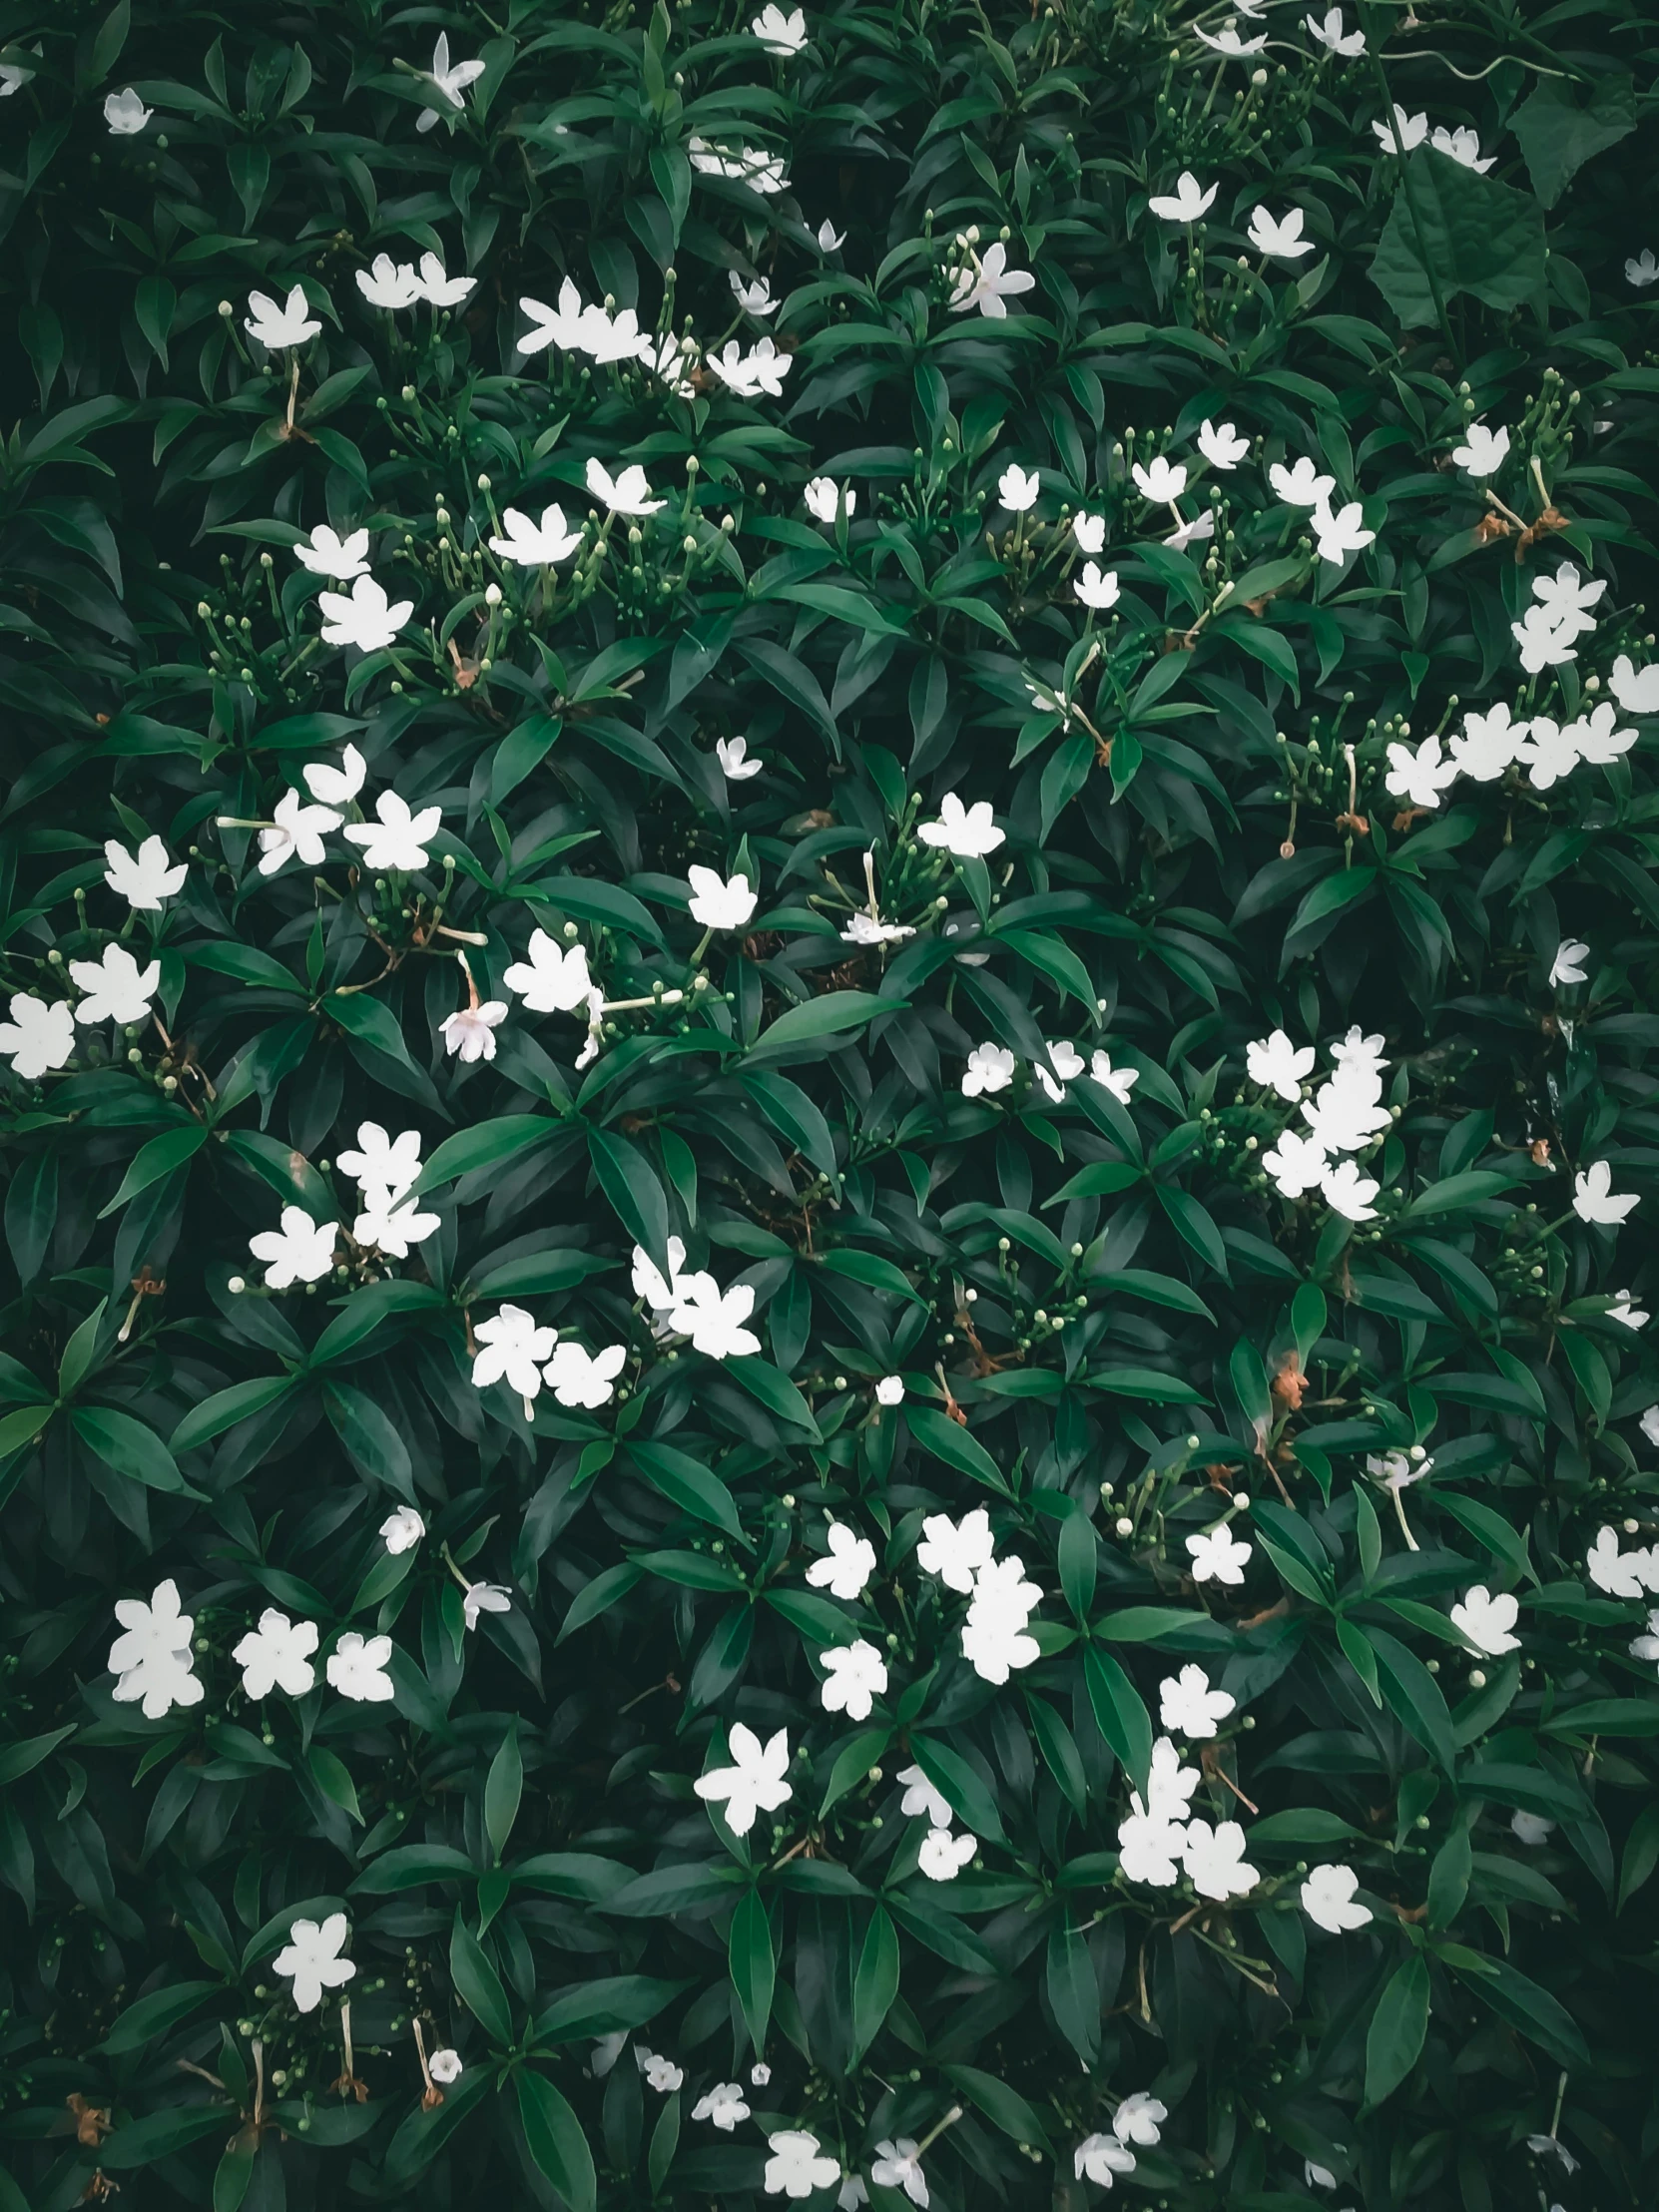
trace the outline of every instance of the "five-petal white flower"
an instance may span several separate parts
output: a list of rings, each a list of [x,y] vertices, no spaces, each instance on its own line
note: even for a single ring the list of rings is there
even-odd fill
[[[339,1955],[350,1934],[346,1914],[337,1912],[319,1923],[297,1918],[288,1929],[288,1942],[272,1961],[275,1972],[292,1979],[292,2001],[299,2012],[310,2012],[319,2006],[323,1989],[343,1986],[356,1976],[356,1963]]]
[[[778,1810],[794,1795],[786,1777],[790,1760],[788,1732],[780,1729],[764,1744],[746,1724],[739,1722],[732,1727],[727,1741],[732,1764],[703,1773],[693,1784],[697,1795],[709,1803],[724,1803],[727,1823],[736,1835],[748,1835],[759,1812]]]

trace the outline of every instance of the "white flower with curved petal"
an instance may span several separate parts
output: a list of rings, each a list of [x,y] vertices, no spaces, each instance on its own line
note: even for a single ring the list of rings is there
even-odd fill
[[[1315,1137],[1305,1138],[1288,1128],[1282,1132],[1274,1148],[1262,1155],[1262,1163],[1281,1195],[1294,1200],[1320,1185],[1328,1169],[1329,1161],[1325,1146]]]
[[[334,1650],[325,1661],[324,1674],[329,1686],[350,1702],[386,1703],[394,1699],[394,1687],[387,1669],[393,1647],[390,1634],[366,1638],[352,1630],[339,1635]]]
[[[1507,425],[1494,430],[1479,422],[1470,422],[1465,429],[1462,443],[1452,449],[1451,460],[1472,477],[1479,479],[1495,475],[1507,456],[1510,445],[1510,435]]]
[[[319,1642],[319,1629],[313,1621],[293,1621],[278,1608],[266,1608],[256,1628],[249,1631],[232,1650],[233,1661],[243,1669],[243,1693],[255,1701],[268,1697],[277,1686],[290,1697],[303,1697],[314,1685],[316,1671],[310,1662]]]
[[[161,977],[161,961],[153,960],[142,970],[133,954],[123,945],[111,943],[104,947],[99,961],[72,960],[67,964],[72,981],[85,995],[75,1009],[75,1021],[85,1024],[111,1020],[125,1025],[147,1020]]]
[[[733,2132],[738,2122],[750,2117],[750,2109],[745,2100],[742,2085],[736,2082],[722,2082],[716,2084],[697,2101],[692,2114],[693,2120],[707,2120],[724,2132]]]
[[[806,2130],[784,2130],[768,2135],[770,2153],[764,2171],[764,2184],[767,2194],[785,2194],[794,2199],[806,2198],[819,2189],[834,2186],[841,2178],[838,2160],[821,2155],[819,2137]]]
[[[1134,483],[1145,499],[1156,504],[1169,504],[1181,497],[1187,488],[1188,474],[1185,464],[1173,463],[1165,456],[1154,456],[1148,465],[1134,464],[1131,471]]]
[[[813,1562],[806,1571],[806,1580],[813,1587],[828,1588],[834,1597],[847,1601],[854,1600],[860,1595],[876,1565],[876,1555],[872,1544],[846,1524],[830,1521],[826,1532],[830,1549],[828,1555]]]
[[[1351,1932],[1370,1924],[1374,1916],[1368,1908],[1355,1902],[1355,1894],[1359,1886],[1359,1874],[1350,1866],[1326,1865],[1314,1868],[1301,1886],[1300,1897],[1304,1910],[1317,1925],[1333,1934]]]
[[[419,1512],[410,1505],[398,1505],[380,1525],[378,1532],[389,1555],[400,1555],[414,1548],[424,1537],[425,1525]]]
[[[1040,478],[1035,470],[1028,472],[1016,464],[1010,464],[1002,473],[998,482],[998,497],[1000,506],[1008,512],[1021,513],[1028,511],[1034,506],[1040,494]]]
[[[1586,1553],[1585,1567],[1591,1583],[1611,1596],[1627,1599],[1639,1598],[1647,1587],[1653,1563],[1651,1548],[1621,1554],[1618,1531],[1604,1524]]]
[[[338,1152],[335,1162],[338,1169],[358,1184],[365,1194],[371,1191],[391,1201],[402,1197],[413,1185],[421,1172],[421,1138],[418,1130],[404,1130],[393,1140],[381,1125],[366,1120],[358,1125],[355,1147]]]
[[[104,844],[107,867],[104,880],[109,887],[124,897],[134,911],[156,911],[182,888],[188,873],[188,862],[171,863],[163,838],[154,834],[145,838],[134,855],[113,838]]]
[[[502,973],[503,986],[522,999],[527,1010],[540,1013],[574,1012],[585,1006],[592,986],[586,951],[580,944],[562,945],[539,926],[532,931],[525,959],[509,964]]]
[[[1220,186],[1214,184],[1206,188],[1201,187],[1191,171],[1183,171],[1179,178],[1175,195],[1152,196],[1148,203],[1150,212],[1161,219],[1190,225],[1200,219],[1215,201]]]
[[[342,832],[346,839],[362,848],[364,866],[372,870],[390,869],[413,871],[426,865],[428,859],[427,842],[438,829],[443,810],[434,804],[415,813],[397,793],[385,790],[378,795],[375,807],[376,821],[347,825]]]
[[[781,58],[789,57],[801,51],[809,43],[805,11],[799,7],[786,14],[782,8],[771,1],[749,25],[752,35],[762,43],[768,52]]]
[[[1042,1655],[1036,1639],[1025,1633],[1017,1619],[995,1614],[976,1620],[971,1612],[961,1631],[961,1652],[982,1680],[998,1685],[1008,1682],[1010,1670],[1027,1668]]]
[[[1333,1211],[1353,1222],[1360,1223],[1376,1219],[1376,1208],[1371,1202],[1378,1196],[1381,1187],[1378,1181],[1365,1177],[1354,1160],[1343,1160],[1326,1170],[1321,1179],[1321,1194]]]
[[[1334,55],[1352,59],[1366,52],[1366,40],[1363,30],[1346,33],[1342,8],[1331,7],[1322,21],[1310,14],[1304,17],[1305,25],[1316,41]]]
[[[1097,556],[1103,551],[1107,532],[1106,519],[1102,516],[1081,511],[1071,518],[1071,532],[1078,550],[1087,556]]]
[[[952,1818],[952,1810],[948,1802],[928,1780],[919,1766],[914,1765],[897,1773],[895,1779],[903,1789],[900,1810],[905,1818],[925,1817],[932,1828],[949,1830]]]
[[[554,501],[544,508],[538,523],[518,509],[507,507],[501,516],[505,536],[491,536],[489,548],[500,560],[527,567],[556,564],[575,552],[582,543],[582,530],[568,528],[562,506]]]
[[[616,1377],[620,1374],[627,1358],[626,1346],[612,1345],[593,1355],[567,1338],[560,1340],[543,1374],[558,1403],[568,1408],[596,1409],[609,1402],[614,1394]]]
[[[1625,280],[1638,289],[1645,288],[1659,281],[1659,262],[1652,248],[1644,248],[1638,257],[1626,260],[1624,267]]]
[[[302,285],[294,283],[283,302],[279,303],[261,290],[250,293],[249,305],[251,312],[245,323],[248,333],[269,350],[276,351],[297,347],[318,333],[322,327],[320,319],[311,314]]]
[[[779,1730],[763,1745],[752,1729],[740,1721],[730,1731],[728,1744],[732,1764],[706,1772],[693,1783],[696,1794],[707,1802],[725,1804],[725,1819],[735,1835],[748,1835],[759,1812],[778,1810],[794,1795],[786,1777],[790,1760],[787,1730]]]
[[[310,2012],[319,2006],[323,1989],[345,1986],[358,1972],[355,1963],[339,1955],[350,1935],[347,1917],[343,1912],[328,1916],[321,1924],[297,1918],[288,1929],[288,1941],[271,1962],[276,1973],[292,1979],[292,2001],[299,2012]]]
[[[103,104],[103,112],[111,135],[126,137],[142,133],[155,111],[146,105],[131,86],[107,95]]]
[[[1214,1826],[1202,1819],[1194,1819],[1187,1828],[1183,1846],[1184,1868],[1200,1895],[1222,1902],[1233,1896],[1247,1896],[1260,1879],[1258,1870],[1243,1859],[1247,1841],[1241,1824],[1226,1820]]]
[[[1214,510],[1207,508],[1190,521],[1181,522],[1177,528],[1162,539],[1163,544],[1176,550],[1183,550],[1192,543],[1212,539],[1215,531]]]
[[[968,1056],[960,1087],[963,1097],[995,1094],[1011,1086],[1016,1063],[1012,1051],[987,1041],[973,1049]]]
[[[204,1701],[205,1687],[193,1672],[194,1616],[182,1614],[177,1584],[170,1577],[156,1586],[149,1601],[129,1597],[115,1601],[115,1618],[121,1631],[111,1646],[106,1665],[118,1678],[111,1694],[115,1702],[140,1702],[146,1719],[159,1719],[175,1706],[191,1707]]]
[[[1219,1526],[1211,1530],[1187,1536],[1184,1543],[1191,1560],[1190,1572],[1195,1583],[1214,1580],[1226,1585],[1242,1585],[1245,1565],[1252,1553],[1251,1545],[1232,1536],[1226,1526]]]
[[[433,2051],[428,2061],[428,2070],[433,2080],[441,2085],[447,2086],[460,2078],[464,2070],[464,2065],[457,2052],[449,2048]]]
[[[559,1333],[550,1326],[538,1325],[527,1310],[505,1303],[495,1315],[473,1327],[474,1342],[486,1348],[475,1355],[471,1377],[474,1386],[482,1389],[503,1379],[516,1395],[531,1401],[540,1393],[543,1365],[552,1355]]]
[[[918,1846],[918,1869],[927,1879],[937,1882],[952,1881],[970,1863],[978,1848],[978,1839],[969,1832],[953,1833],[946,1827],[931,1827]]]
[[[314,799],[333,807],[343,807],[355,799],[366,779],[366,764],[362,755],[354,745],[348,742],[343,746],[340,769],[321,763],[308,764],[301,772],[305,784]]]
[[[819,248],[825,254],[836,252],[845,244],[846,233],[835,231],[833,224],[826,218],[821,224],[816,235]]]
[[[740,782],[747,781],[760,774],[764,765],[760,760],[747,758],[747,739],[741,735],[731,739],[716,739],[716,759],[727,782]]]
[[[746,281],[737,270],[731,270],[729,279],[736,302],[743,311],[759,319],[768,318],[776,313],[781,302],[772,297],[769,279],[763,276],[758,277],[752,282]]]
[[[503,1613],[511,1610],[511,1593],[508,1588],[483,1581],[468,1583],[462,1593],[463,1618],[465,1629],[470,1632],[475,1630],[480,1616],[485,1613]]]
[[[1477,782],[1495,782],[1516,760],[1531,727],[1528,722],[1512,722],[1510,707],[1502,701],[1483,714],[1471,711],[1465,715],[1462,731],[1449,739],[1449,751],[1459,773]]]
[[[340,828],[341,817],[332,810],[316,804],[306,805],[297,791],[289,789],[275,806],[273,823],[259,831],[261,854],[257,872],[268,877],[281,868],[290,857],[297,857],[303,865],[316,867],[325,860],[324,833]]]
[[[278,1292],[295,1284],[319,1281],[331,1270],[338,1226],[334,1221],[317,1223],[299,1206],[287,1205],[281,1209],[279,1230],[258,1233],[249,1240],[253,1256],[266,1264],[265,1286]]]
[[[1252,212],[1248,232],[1250,242],[1257,252],[1267,258],[1297,260],[1315,250],[1315,243],[1302,237],[1305,218],[1304,211],[1295,207],[1282,219],[1273,218],[1264,206],[1258,204]]]
[[[535,327],[518,342],[517,351],[527,355],[543,350],[555,343],[564,351],[587,351],[584,317],[590,310],[585,307],[575,282],[567,276],[562,281],[556,306],[550,307],[535,298],[520,296],[519,307]]]
[[[1313,459],[1302,455],[1288,468],[1278,462],[1269,467],[1269,482],[1277,497],[1286,504],[1312,509],[1323,506],[1335,486],[1335,478],[1321,473]]]
[[[466,88],[484,73],[486,65],[481,58],[452,64],[447,33],[443,32],[437,37],[430,71],[424,74],[450,108],[457,112],[464,110],[465,102],[462,96]],[[417,131],[424,134],[435,128],[440,119],[438,111],[428,108],[423,110],[417,120]]]
[[[1639,1194],[1618,1195],[1611,1191],[1611,1165],[1605,1161],[1598,1161],[1576,1175],[1572,1207],[1578,1218],[1590,1224],[1616,1226],[1622,1223],[1639,1202]]]
[[[1631,1656],[1648,1663],[1659,1661],[1659,1609],[1651,1609],[1648,1614],[1647,1631],[1633,1639],[1628,1646]]]
[[[1148,1812],[1137,1792],[1130,1797],[1131,1812],[1118,1824],[1117,1833],[1121,1871],[1126,1881],[1153,1888],[1170,1888],[1177,1882],[1185,1829],[1159,1812]]]
[[[643,1247],[635,1246],[632,1257],[632,1285],[635,1296],[645,1302],[657,1313],[664,1313],[680,1303],[685,1293],[685,1279],[681,1274],[687,1255],[684,1241],[677,1237],[670,1237],[667,1244],[667,1255],[670,1265],[670,1279],[666,1281]]]
[[[1509,1593],[1493,1595],[1484,1585],[1474,1585],[1449,1610],[1450,1621],[1473,1650],[1482,1656],[1499,1657],[1519,1647],[1520,1640],[1512,1632],[1518,1617],[1518,1601]]]
[[[917,1545],[916,1560],[924,1572],[938,1575],[949,1587],[963,1593],[972,1592],[977,1574],[993,1561],[994,1541],[986,1508],[976,1506],[955,1523],[946,1514],[927,1515],[923,1521],[923,1540]]]
[[[1224,472],[1232,472],[1250,451],[1250,440],[1238,431],[1233,423],[1226,421],[1216,424],[1207,418],[1201,425],[1196,440],[1200,452],[1211,467]]]
[[[1094,611],[1105,611],[1116,605],[1120,595],[1119,577],[1115,570],[1103,571],[1095,560],[1087,560],[1084,565],[1081,577],[1074,580],[1073,587],[1075,595],[1082,604]]]
[[[1263,51],[1267,44],[1267,33],[1246,40],[1230,21],[1218,33],[1212,34],[1196,23],[1193,27],[1197,36],[1210,48],[1228,58],[1241,59],[1255,56]]]
[[[862,1638],[848,1646],[828,1648],[821,1654],[827,1673],[821,1685],[821,1704],[827,1712],[844,1711],[849,1719],[860,1723],[869,1717],[874,1696],[886,1694],[887,1674],[885,1662],[878,1648]]]
[[[1448,156],[1461,166],[1482,174],[1494,167],[1495,157],[1480,158],[1478,135],[1472,127],[1459,126],[1448,129],[1444,126],[1436,126],[1431,135],[1430,143],[1433,149]]]
[[[590,457],[586,467],[586,484],[589,492],[615,514],[642,517],[657,513],[665,506],[667,500],[653,499],[644,468],[638,464],[629,464],[615,477],[595,458]]]
[[[1518,648],[1523,672],[1534,676],[1547,668],[1573,663],[1578,656],[1573,641],[1576,631],[1555,621],[1546,609],[1530,605],[1519,621],[1512,622],[1510,628]],[[1536,721],[1533,725],[1534,738],[1540,725]]]
[[[894,1374],[878,1380],[875,1385],[874,1395],[878,1404],[884,1407],[894,1407],[901,1403],[905,1396],[905,1385],[901,1376]]]
[[[1007,267],[1007,248],[998,240],[989,245],[980,258],[977,272],[970,264],[957,272],[948,307],[951,313],[964,313],[976,308],[985,318],[1004,319],[1008,312],[1005,302],[1008,297],[1020,295],[1034,288],[1037,279],[1031,273]]]
[[[1032,1062],[1032,1074],[1037,1084],[1052,1104],[1064,1101],[1066,1084],[1084,1073],[1085,1061],[1070,1040],[1049,1040],[1047,1047],[1048,1065],[1041,1061]]]
[[[1079,2181],[1086,2179],[1098,2186],[1113,2188],[1115,2175],[1134,2173],[1137,2163],[1135,2156],[1114,2135],[1098,2132],[1089,2134],[1075,2149],[1073,2156],[1074,2178]]]
[[[1148,2092],[1133,2092],[1122,2099],[1114,2116],[1113,2127],[1118,2140],[1125,2144],[1134,2143],[1143,2147],[1155,2147],[1161,2140],[1161,2126],[1168,2118],[1168,2110],[1161,2100]]]
[[[388,311],[397,311],[415,303],[421,295],[420,281],[412,265],[395,263],[388,254],[382,253],[376,256],[369,270],[358,270],[355,274],[356,284],[369,305]]]
[[[310,572],[347,582],[368,573],[369,531],[365,528],[356,529],[343,539],[328,524],[319,524],[311,530],[308,543],[296,543],[292,550],[297,561]]]
[[[744,1326],[754,1310],[755,1292],[752,1285],[738,1283],[722,1294],[712,1274],[700,1272],[678,1281],[679,1299],[669,1317],[673,1332],[690,1337],[694,1349],[717,1361],[760,1354],[760,1339]]]
[[[1283,1099],[1294,1104],[1300,1100],[1302,1084],[1314,1069],[1317,1053],[1313,1046],[1297,1047],[1283,1029],[1276,1029],[1265,1039],[1253,1041],[1247,1047],[1247,1070],[1250,1080],[1274,1091]]]
[[[391,603],[385,590],[373,576],[361,575],[354,579],[350,596],[325,591],[318,594],[318,606],[322,617],[321,642],[338,647],[352,646],[365,654],[389,647],[413,612],[413,600]]]
[[[917,2142],[913,2138],[902,2137],[878,2142],[870,2169],[870,2181],[874,2186],[901,2189],[911,2202],[924,2212],[929,2202],[929,2192],[919,2163]]]
[[[1413,809],[1434,811],[1440,806],[1440,795],[1456,778],[1459,772],[1456,761],[1444,758],[1440,738],[1431,734],[1414,747],[1394,742],[1387,746],[1388,769],[1383,787],[1392,796],[1407,799]]]
[[[692,894],[688,907],[692,918],[708,929],[735,930],[747,926],[756,909],[759,895],[743,872],[724,879],[716,870],[694,863],[687,871]]]
[[[418,276],[418,295],[434,308],[446,308],[456,305],[469,296],[476,286],[477,278],[465,276],[449,277],[440,256],[428,251],[421,256]]]
[[[957,794],[949,791],[941,800],[939,819],[919,826],[916,832],[921,841],[933,847],[946,849],[955,857],[983,857],[998,849],[1005,840],[1005,832],[994,826],[990,801],[980,801],[965,809]]]
[[[1235,1708],[1235,1699],[1227,1692],[1212,1689],[1204,1669],[1196,1664],[1187,1664],[1175,1676],[1164,1678],[1160,1686],[1160,1724],[1165,1730],[1196,1741],[1214,1737],[1218,1726]]]
[[[1349,502],[1337,511],[1324,501],[1314,509],[1311,518],[1316,534],[1318,555],[1322,561],[1340,565],[1353,553],[1360,551],[1375,541],[1376,533],[1364,527],[1361,503]]]
[[[805,488],[803,496],[809,511],[818,522],[829,524],[837,521],[842,500],[849,521],[856,509],[856,493],[851,485],[837,485],[830,477],[821,476],[811,479]]]
[[[1428,132],[1428,124],[1425,112],[1411,117],[1395,102],[1388,121],[1374,121],[1372,127],[1375,135],[1387,151],[1397,153],[1408,152],[1425,142]]]
[[[411,1246],[425,1241],[442,1226],[440,1215],[419,1210],[418,1201],[410,1199],[398,1204],[387,1192],[371,1190],[365,1194],[366,1204],[353,1221],[352,1238],[358,1246],[375,1248],[387,1257],[406,1259]]]
[[[1558,944],[1546,979],[1552,988],[1583,984],[1587,979],[1587,973],[1582,964],[1589,953],[1588,943],[1566,937]]]

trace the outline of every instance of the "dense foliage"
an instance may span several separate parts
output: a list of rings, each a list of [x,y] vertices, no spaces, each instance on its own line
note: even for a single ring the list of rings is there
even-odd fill
[[[1156,0],[861,0],[803,18],[708,0],[517,0],[453,10],[361,0],[3,0],[0,45],[5,1268],[0,1394],[0,2209],[595,2206],[1140,2204],[1247,2211],[1652,2204],[1659,2187],[1650,1968],[1659,1935],[1659,1409],[1643,1220],[1659,1192],[1659,672],[1648,627],[1659,376],[1657,21],[1630,4],[1168,10]]]

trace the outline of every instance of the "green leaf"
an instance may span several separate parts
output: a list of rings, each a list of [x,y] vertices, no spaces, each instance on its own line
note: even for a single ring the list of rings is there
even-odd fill
[[[772,2007],[776,1972],[774,1937],[765,1903],[757,1890],[747,1890],[734,1913],[729,1939],[729,1964],[731,1976],[756,2053],[764,2052]]]
[[[193,1123],[183,1128],[168,1131],[146,1143],[132,1161],[115,1195],[101,1211],[98,1218],[102,1220],[117,1212],[134,1197],[190,1160],[207,1142],[210,1132],[205,1125]]]
[[[1150,1770],[1153,1732],[1147,1707],[1117,1659],[1091,1645],[1084,1653],[1084,1672],[1089,1701],[1098,1727],[1136,1789],[1145,1791]]]
[[[489,1768],[484,1790],[484,1824],[497,1864],[501,1863],[517,1817],[522,1796],[524,1776],[516,1726],[510,1726]]]
[[[1531,93],[1511,117],[1511,126],[1521,147],[1534,190],[1544,210],[1553,208],[1571,179],[1588,159],[1626,138],[1636,126],[1632,78],[1627,70],[1615,69],[1598,76],[1587,85],[1553,77],[1538,79]]]
[[[506,1991],[498,1973],[475,1936],[456,1914],[449,1949],[450,1973],[454,1988],[496,2046],[507,2049],[513,2042],[512,2014]]]
[[[1367,2106],[1374,2108],[1385,2101],[1410,2073],[1421,2050],[1427,2028],[1429,1995],[1429,1969],[1421,1953],[1413,1953],[1396,1968],[1379,1998],[1367,2035],[1365,2094]]]
[[[109,1407],[74,1406],[69,1417],[76,1435],[99,1458],[125,1476],[155,1490],[177,1492],[187,1487],[171,1451],[150,1428],[130,1415]]]
[[[978,1837],[999,1842],[1006,1840],[994,1796],[974,1767],[962,1755],[936,1737],[916,1732],[909,1743],[916,1761],[929,1782],[945,1798],[965,1827]]]
[[[872,2044],[898,1994],[900,1985],[900,1947],[891,1917],[879,1904],[872,1913],[859,1953],[853,1978],[850,2057],[854,2063]]]
[[[663,1189],[645,1153],[629,1140],[590,1124],[587,1130],[589,1156],[600,1188],[633,1242],[643,1247],[665,1279],[672,1273],[667,1247],[670,1230],[668,1205]]]
[[[1432,266],[1444,299],[1465,291],[1494,309],[1510,310],[1542,295],[1545,279],[1544,216],[1537,201],[1490,176],[1480,175],[1432,147],[1422,146],[1407,154],[1402,178],[1370,273],[1406,329],[1432,327],[1436,317],[1425,262]]]
[[[597,2180],[593,2159],[579,2118],[565,2097],[545,2076],[526,2066],[513,2076],[519,2116],[533,2162],[573,2212],[596,2212]]]

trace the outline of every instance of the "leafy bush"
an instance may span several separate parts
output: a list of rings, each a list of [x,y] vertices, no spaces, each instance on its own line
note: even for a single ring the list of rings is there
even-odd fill
[[[1634,1207],[1658,1166],[1652,508],[1656,361],[1654,16],[1631,7],[1177,18],[1143,0],[823,10],[510,0],[505,11],[9,0],[0,19],[10,430],[3,455],[8,1332],[0,1415],[4,2212],[54,2212],[119,2191],[134,2208],[818,2203],[1285,2208],[1652,2203],[1654,1895],[1659,1413]]]

